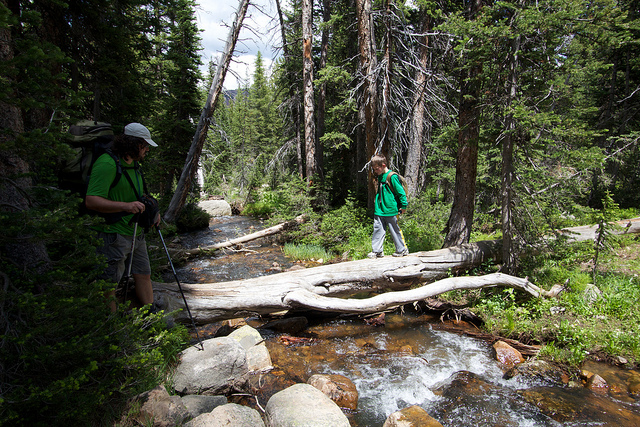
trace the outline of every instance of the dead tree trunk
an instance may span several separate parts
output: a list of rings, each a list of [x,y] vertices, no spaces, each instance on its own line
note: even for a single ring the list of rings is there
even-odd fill
[[[181,284],[191,312],[198,323],[209,323],[214,321],[237,317],[266,314],[302,306],[329,311],[344,311],[342,298],[364,291],[405,291],[413,285],[446,277],[452,269],[465,269],[492,260],[499,261],[501,250],[500,242],[484,241],[435,251],[415,253],[407,257],[398,258],[390,256],[373,260],[368,259],[335,264],[242,280],[217,283]],[[157,303],[167,311],[183,308],[182,298],[176,283],[154,283],[154,289]],[[412,302],[418,293],[412,291],[408,294],[363,301],[354,305],[356,312],[376,312],[383,305],[401,305],[403,301]],[[418,300],[444,292],[444,288],[458,289],[477,286],[481,282],[485,286],[491,278],[477,283],[475,277],[461,281],[449,281],[440,287],[425,288]],[[523,279],[505,279],[504,275],[493,277],[496,285],[510,280],[524,287]],[[311,301],[315,298],[321,298],[315,306]],[[440,289],[435,293],[431,293],[431,289]],[[183,311],[179,316],[186,316]]]
[[[222,90],[224,81],[238,38],[241,27],[249,5],[249,0],[240,0],[235,22],[231,28],[226,44],[221,63],[217,67],[216,73],[212,82],[207,100],[201,114],[197,128],[175,192],[165,213],[164,218],[167,222],[171,223],[175,222],[179,213],[182,208],[191,189],[191,185],[197,172],[199,160],[214,110]]]
[[[296,226],[306,221],[307,217],[304,215],[300,215],[294,219],[244,236],[210,245],[200,247],[181,251],[178,254],[189,256],[196,256],[206,251],[210,251],[230,247],[275,234]]]

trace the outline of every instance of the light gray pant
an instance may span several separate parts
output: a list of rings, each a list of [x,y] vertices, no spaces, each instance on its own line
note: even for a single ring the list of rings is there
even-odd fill
[[[378,253],[383,251],[383,244],[387,229],[387,227],[392,238],[396,248],[396,252],[400,252],[404,251],[405,247],[404,237],[398,225],[396,216],[382,216],[374,215],[374,227],[372,237],[372,251]]]

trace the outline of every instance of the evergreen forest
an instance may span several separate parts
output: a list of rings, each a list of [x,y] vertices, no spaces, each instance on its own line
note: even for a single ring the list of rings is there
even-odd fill
[[[97,218],[78,214],[79,195],[60,187],[60,166],[75,155],[68,138],[69,126],[83,119],[111,123],[117,135],[130,121],[145,124],[158,144],[143,163],[149,190],[165,210],[177,192],[188,193],[176,217],[162,225],[168,237],[209,223],[196,203],[204,197],[223,196],[237,213],[282,222],[304,213],[311,219],[283,237],[323,251],[323,258],[360,259],[371,250],[372,210],[376,189],[369,161],[374,154],[384,154],[390,168],[406,177],[409,208],[401,223],[410,252],[432,250],[480,240],[502,240],[502,260],[464,274],[498,271],[525,277],[546,288],[565,282],[570,292],[552,303],[498,289],[448,293],[441,297],[470,307],[483,318],[488,332],[543,345],[541,356],[576,367],[591,353],[636,368],[640,363],[637,304],[640,299],[640,243],[635,236],[616,237],[611,221],[637,217],[640,197],[640,3],[627,0],[470,0],[466,1],[400,0],[275,0],[275,27],[280,39],[273,68],[267,69],[258,53],[251,82],[217,99],[207,123],[206,139],[197,156],[202,176],[181,189],[179,182],[219,66],[214,60],[203,75],[196,0],[4,0],[0,1],[0,351],[0,425],[114,424],[128,398],[159,383],[189,339],[186,327],[167,328],[162,317],[142,309],[115,316],[108,311],[103,295],[116,285],[97,279],[106,262],[95,254],[96,239],[90,228]],[[596,242],[570,243],[554,236],[559,228],[598,224]],[[599,287],[603,297],[597,304],[586,304],[576,296],[590,283]],[[563,305],[573,316],[559,323],[547,315],[551,305]],[[151,255],[153,268],[163,262],[161,252]],[[254,28],[241,37],[260,37]],[[251,2],[249,13],[262,13]]]

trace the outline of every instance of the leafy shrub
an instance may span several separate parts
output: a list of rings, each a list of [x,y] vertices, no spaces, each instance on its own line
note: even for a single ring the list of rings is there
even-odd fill
[[[37,199],[44,207],[19,213],[0,212],[5,231],[0,238],[0,269],[4,283],[0,296],[3,314],[0,320],[0,358],[2,365],[0,415],[0,424],[21,425],[90,425],[104,420],[107,409],[123,402],[126,398],[156,385],[163,378],[165,367],[187,343],[188,337],[183,326],[167,330],[160,315],[148,315],[138,310],[110,312],[105,295],[114,285],[95,279],[105,266],[105,260],[96,254],[96,238],[82,218],[76,218],[76,200],[63,194],[53,200],[42,193]],[[43,244],[51,262],[37,271],[18,268],[6,251],[17,240],[24,246]]]
[[[444,240],[444,236],[443,232],[449,215],[450,205],[440,202],[432,202],[426,197],[421,197],[410,200],[407,212],[399,218],[399,224],[410,252],[437,250],[441,247]]]

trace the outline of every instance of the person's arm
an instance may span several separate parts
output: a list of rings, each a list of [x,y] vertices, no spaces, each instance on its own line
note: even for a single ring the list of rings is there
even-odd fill
[[[121,202],[109,200],[100,196],[91,195],[87,195],[85,199],[85,204],[88,209],[102,213],[107,213],[126,212],[134,214],[143,212],[145,208],[144,204],[138,201],[128,202]]]

